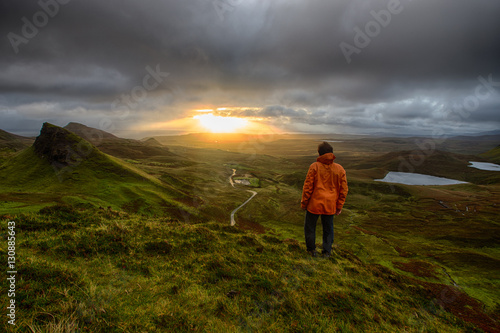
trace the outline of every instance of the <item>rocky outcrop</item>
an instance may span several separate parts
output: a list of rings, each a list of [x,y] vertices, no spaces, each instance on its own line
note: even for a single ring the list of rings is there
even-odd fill
[[[33,145],[35,153],[42,158],[47,160],[52,166],[60,168],[75,165],[79,163],[90,155],[95,148],[88,142],[71,132],[65,129],[48,123],[44,123],[39,136],[36,139]]]

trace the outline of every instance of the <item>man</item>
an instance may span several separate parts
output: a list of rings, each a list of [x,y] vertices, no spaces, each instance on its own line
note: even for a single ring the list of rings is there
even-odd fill
[[[348,189],[345,169],[340,165],[333,162],[335,158],[332,147],[328,142],[323,142],[318,147],[319,156],[316,162],[310,166],[304,183],[301,204],[301,208],[306,211],[304,227],[305,237],[307,250],[314,258],[316,255],[316,247],[315,243],[316,229],[316,223],[319,216],[321,216],[323,231],[323,249],[322,253],[324,257],[329,257],[332,249],[334,233],[333,228],[333,221],[334,215],[339,215],[345,202]]]

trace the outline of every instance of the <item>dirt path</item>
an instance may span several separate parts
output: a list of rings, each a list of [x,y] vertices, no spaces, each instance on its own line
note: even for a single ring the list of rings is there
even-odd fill
[[[236,174],[236,169],[231,169],[233,170],[233,174],[229,177],[229,181],[232,187],[236,187],[234,185],[233,176],[237,175]]]
[[[250,190],[248,190],[246,191],[252,193],[252,196],[248,199],[242,204],[232,211],[230,216],[231,220],[231,226],[234,226],[236,222],[235,221],[234,216],[237,211],[244,206],[256,195],[257,195],[257,192]],[[232,187],[236,187],[234,185],[233,177],[236,173],[236,169],[231,169],[233,170],[233,174],[229,177],[229,181]]]

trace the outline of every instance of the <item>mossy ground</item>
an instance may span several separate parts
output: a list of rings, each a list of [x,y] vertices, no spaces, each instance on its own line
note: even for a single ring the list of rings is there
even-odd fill
[[[57,206],[35,214],[14,216],[17,232],[17,263],[18,275],[16,299],[18,305],[16,327],[4,325],[4,329],[13,332],[296,332],[393,332],[403,330],[409,332],[453,332],[478,331],[474,326],[446,311],[447,300],[434,293],[431,287],[392,272],[381,266],[364,264],[349,251],[337,247],[329,259],[313,258],[306,255],[304,245],[297,240],[280,238],[269,233],[259,235],[217,222],[191,224],[164,218],[147,218],[110,211],[82,211],[64,206]],[[2,295],[2,309],[6,306],[6,295]],[[2,246],[2,262],[7,257]],[[2,219],[2,228],[8,220]]]

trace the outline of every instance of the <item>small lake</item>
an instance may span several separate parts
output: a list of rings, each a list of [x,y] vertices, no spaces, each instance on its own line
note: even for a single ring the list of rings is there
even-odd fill
[[[375,179],[375,181],[378,181],[390,183],[396,183],[410,185],[447,185],[464,184],[468,182],[465,182],[451,179],[440,177],[431,176],[422,174],[414,173],[394,172],[390,171],[383,179]]]
[[[500,165],[492,163],[478,162],[468,161],[472,164],[468,166],[470,167],[475,168],[482,170],[493,171],[500,171]]]

